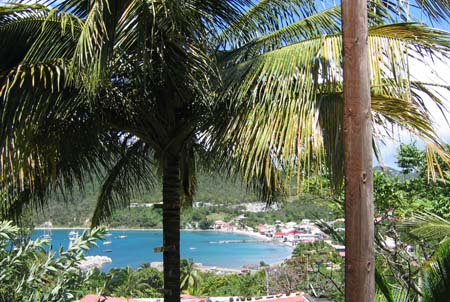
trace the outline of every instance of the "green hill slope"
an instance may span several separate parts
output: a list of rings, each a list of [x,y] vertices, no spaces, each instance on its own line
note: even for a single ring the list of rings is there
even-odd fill
[[[56,194],[50,198],[47,207],[33,215],[33,220],[35,225],[39,225],[46,221],[51,221],[54,226],[89,226],[89,220],[94,210],[99,188],[98,184],[89,183],[85,187],[85,191],[75,190],[71,196],[64,196]],[[198,176],[198,183],[197,194],[194,201],[208,202],[214,204],[225,204],[230,205],[245,202],[253,202],[257,201],[256,195],[249,192],[239,183],[217,176],[213,176],[202,174]],[[153,221],[160,221],[159,217],[160,215],[157,210],[139,208],[118,210],[110,223],[113,226],[146,227],[157,227]],[[153,189],[131,198],[130,203],[158,203],[162,201],[161,191],[163,189],[159,183]]]

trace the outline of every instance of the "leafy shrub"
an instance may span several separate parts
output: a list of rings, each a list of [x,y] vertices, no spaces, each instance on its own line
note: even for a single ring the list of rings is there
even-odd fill
[[[19,236],[20,230],[10,222],[0,222],[0,302],[23,301],[39,301],[54,302],[73,301],[79,299],[84,295],[82,288],[90,282],[91,273],[80,273],[79,264],[84,258],[84,252],[96,244],[96,240],[102,239],[106,231],[104,228],[97,228],[83,234],[66,250],[60,249],[56,252],[48,248],[49,241],[40,239],[28,241],[22,244],[17,244],[15,239]]]

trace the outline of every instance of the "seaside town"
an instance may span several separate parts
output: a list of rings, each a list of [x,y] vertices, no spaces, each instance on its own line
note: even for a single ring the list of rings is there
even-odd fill
[[[245,215],[241,215],[228,222],[218,220],[210,227],[210,231],[227,232],[250,236],[255,239],[231,240],[223,240],[216,242],[209,242],[216,244],[244,243],[259,242],[271,242],[288,246],[293,248],[300,244],[313,243],[318,241],[322,241],[334,249],[341,257],[345,257],[345,246],[333,242],[326,233],[321,230],[314,222],[308,219],[304,219],[299,222],[288,222],[276,221],[274,225],[264,224],[260,224],[256,230],[254,228],[245,226],[243,222],[245,219]],[[258,264],[252,263],[243,265],[242,270],[211,266],[205,266],[200,263],[196,263],[196,268],[202,271],[215,273],[220,275],[223,274],[248,272],[250,269],[256,270],[261,268]],[[151,262],[152,266],[162,271],[162,262]],[[327,224],[332,225],[337,222],[343,223],[345,219],[338,219]],[[337,231],[343,231],[343,228],[338,228]]]
[[[260,213],[277,210],[280,205],[274,204],[268,207],[262,202],[256,202],[252,203],[235,205],[242,208],[243,213],[227,221],[219,220],[213,221],[207,229],[200,229],[198,222],[194,223],[190,222],[185,225],[185,230],[192,231],[209,231],[238,234],[248,236],[248,239],[241,239],[210,241],[209,244],[217,244],[221,245],[226,244],[251,243],[273,243],[286,246],[293,249],[300,244],[323,242],[336,251],[340,257],[345,257],[345,246],[337,242],[333,242],[332,238],[328,235],[311,219],[303,219],[297,222],[276,220],[273,224],[260,224],[255,228],[246,225],[246,213]],[[244,263],[241,269],[207,265],[200,263],[195,263],[195,268],[201,271],[214,273],[219,275],[241,273],[260,269],[259,263]],[[84,271],[93,268],[100,268],[105,264],[111,263],[112,259],[107,256],[88,256],[81,266]],[[321,221],[336,232],[343,234],[344,230],[343,226],[345,221],[342,217],[329,222]],[[155,204],[147,203],[131,203],[129,207],[134,209],[138,208],[145,209],[151,209],[155,208]],[[194,208],[205,208],[214,206],[212,203],[198,202],[193,205]],[[163,262],[152,261],[151,266],[162,272],[163,267]],[[52,225],[49,221],[40,226],[43,229]],[[110,240],[105,242],[109,244]]]
[[[232,240],[220,240],[216,242],[209,242],[215,244],[245,243],[258,242],[271,242],[285,245],[290,247],[294,247],[299,244],[306,243],[313,243],[318,241],[322,241],[334,248],[338,252],[340,256],[345,257],[345,246],[333,243],[330,239],[328,235],[324,232],[312,221],[308,219],[304,219],[299,222],[288,222],[276,221],[274,225],[264,224],[260,224],[256,230],[254,228],[245,226],[242,222],[246,219],[244,215],[240,215],[231,221],[227,222],[220,220],[215,221],[213,225],[210,227],[210,231],[241,234],[252,237],[252,239]],[[88,256],[81,264],[82,269],[86,270],[94,267],[101,268],[103,264],[109,263],[112,261],[109,257],[101,256]],[[226,268],[208,267],[197,264],[198,268],[204,271],[214,271],[219,274],[232,272],[233,273],[239,272],[239,270]],[[153,262],[151,266],[162,270],[162,262]],[[257,264],[249,264],[242,268],[245,270],[252,267],[258,268]],[[343,223],[345,219],[338,219],[327,224],[332,225],[337,222]],[[343,231],[343,228],[337,228],[337,231]],[[50,226],[49,221],[44,226]]]

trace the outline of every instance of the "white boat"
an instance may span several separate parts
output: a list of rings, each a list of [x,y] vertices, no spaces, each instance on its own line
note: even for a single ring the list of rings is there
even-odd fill
[[[123,234],[118,236],[119,239],[123,239],[128,237],[129,236]]]
[[[105,234],[105,237],[109,237],[113,235],[112,234],[108,232],[108,233]]]
[[[104,240],[103,245],[109,245],[113,243],[110,241],[105,241]]]
[[[75,241],[78,237],[79,236],[78,232],[77,232],[73,230],[71,232],[70,230],[68,237],[69,237],[69,241]]]
[[[52,227],[52,223],[50,221],[43,223],[43,235],[39,237],[44,240],[48,240],[48,241],[52,240],[52,233],[51,229]]]
[[[51,234],[43,234],[40,238],[44,240],[51,240],[52,239]]]

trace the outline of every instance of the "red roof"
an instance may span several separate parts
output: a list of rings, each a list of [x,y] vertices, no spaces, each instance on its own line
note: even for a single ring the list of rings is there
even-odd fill
[[[309,302],[303,295],[303,293],[296,293],[289,296],[285,296],[277,295],[271,296],[274,298],[270,298],[264,297],[260,299],[256,298],[253,300],[251,301],[258,302]]]
[[[206,300],[206,298],[195,297],[190,295],[185,294],[181,294],[183,295],[180,295],[181,301],[186,302],[201,302]]]
[[[291,235],[302,234],[299,231],[295,230],[289,230],[291,231],[283,232],[281,231],[275,232],[275,236],[286,236]]]
[[[302,295],[298,295],[300,296],[290,296],[277,298],[264,300],[256,300],[259,302],[308,302],[308,300]]]
[[[135,300],[131,298],[116,297],[102,296],[90,294],[81,299],[80,302],[139,302],[139,300]],[[267,298],[265,297],[260,299],[256,298],[253,302],[310,302],[300,292],[295,295],[289,296],[280,296],[282,297],[273,296],[273,298]],[[206,298],[191,296],[182,294],[180,299],[184,302],[205,301]],[[214,298],[211,299],[214,300]]]
[[[84,297],[79,301],[82,302],[138,302],[138,300],[135,300],[130,298],[118,297],[102,296],[91,294]]]
[[[131,299],[133,298],[114,297],[106,296],[102,296],[91,294],[90,294],[81,299],[80,302],[137,302],[140,300]],[[205,299],[206,298],[201,298],[185,294],[181,294],[183,295],[180,295],[181,300],[187,302],[200,301],[204,301]]]

